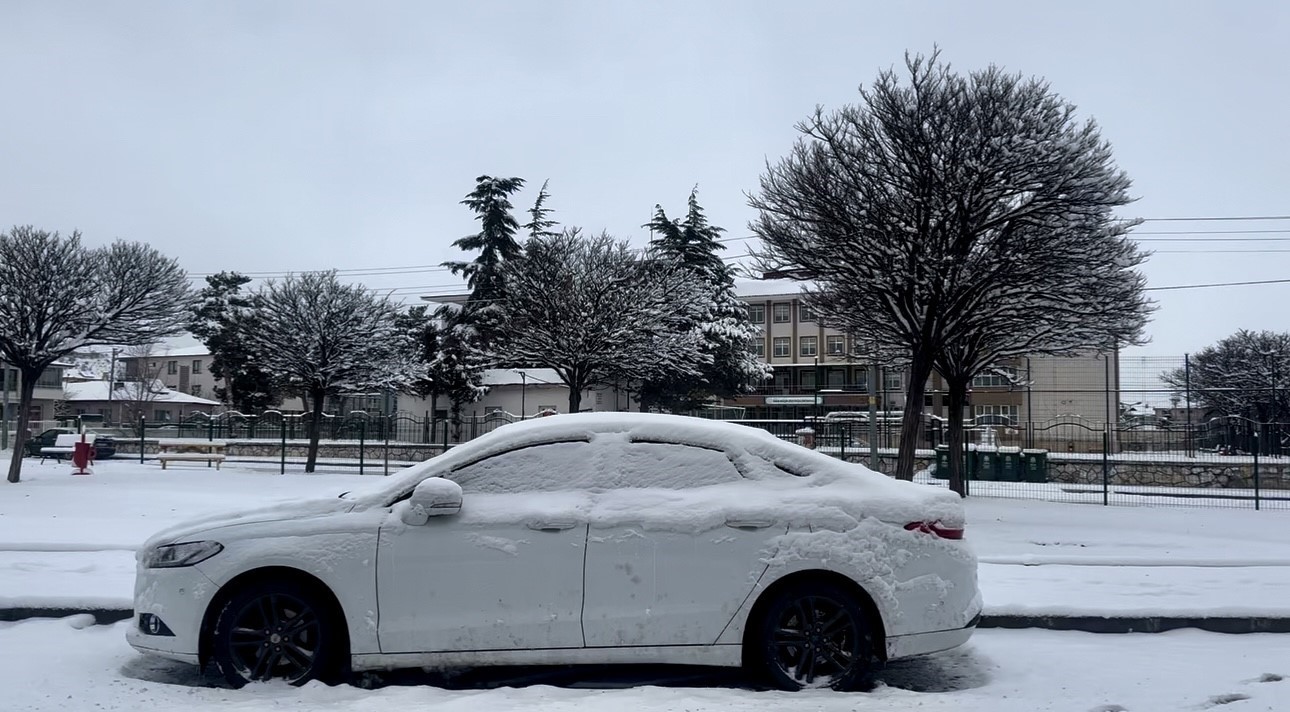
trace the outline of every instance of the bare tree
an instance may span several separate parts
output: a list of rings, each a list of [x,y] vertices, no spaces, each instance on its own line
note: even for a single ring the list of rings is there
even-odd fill
[[[409,377],[412,368],[406,361],[408,350],[397,326],[395,306],[361,286],[340,284],[334,272],[316,272],[265,283],[254,298],[258,328],[245,336],[262,369],[290,389],[304,395],[312,412],[306,472],[315,471],[321,423],[326,397],[401,386]]]
[[[127,367],[127,378],[121,381],[118,388],[111,381],[108,388],[113,388],[112,399],[121,402],[126,419],[141,437],[144,433],[144,427],[141,421],[145,419],[150,406],[162,394],[167,390],[160,381],[161,363],[153,360],[163,357],[162,344],[152,343],[128,347],[123,353],[134,368]]]
[[[761,212],[753,228],[766,244],[761,266],[813,281],[804,291],[814,307],[832,324],[871,337],[908,354],[910,375],[896,476],[911,479],[926,382],[936,366],[951,385],[951,447],[961,438],[962,397],[972,376],[1006,356],[1103,348],[1139,337],[1150,305],[1142,296],[1143,278],[1133,270],[1144,258],[1126,238],[1135,221],[1113,219],[1111,211],[1130,202],[1128,177],[1113,164],[1111,150],[1092,121],[1076,122],[1074,109],[1044,83],[991,68],[961,77],[934,56],[906,58],[907,84],[892,70],[881,72],[872,87],[861,90],[861,103],[830,112],[819,109],[798,127],[803,135],[788,157],[769,167],[751,204]]]
[[[1162,374],[1162,380],[1174,389],[1174,399],[1181,400],[1181,394],[1187,393],[1192,404],[1216,415],[1237,415],[1260,422],[1283,422],[1290,411],[1290,334],[1280,332],[1241,330],[1189,356],[1189,368],[1172,369]]]
[[[638,254],[625,242],[617,242],[607,235],[589,238],[572,228],[557,236],[535,236],[527,242],[522,256],[503,265],[507,294],[499,309],[506,332],[495,350],[485,355],[492,363],[540,366],[554,369],[569,390],[569,412],[579,411],[583,390],[621,383],[635,383],[676,374],[695,376],[712,357],[704,351],[704,333],[695,327],[710,300],[703,295],[703,282],[676,262]]]
[[[82,246],[79,233],[65,237],[29,226],[20,226],[0,235],[0,355],[21,373],[17,435],[7,481],[18,482],[35,383],[44,370],[73,351],[94,345],[128,345],[154,342],[182,331],[192,298],[185,272],[174,261],[147,245],[120,241],[98,249]]]

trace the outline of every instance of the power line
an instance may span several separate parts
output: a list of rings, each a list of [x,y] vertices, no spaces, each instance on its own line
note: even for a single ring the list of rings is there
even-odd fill
[[[1142,222],[1190,222],[1213,221],[1277,221],[1290,220],[1290,215],[1277,215],[1273,216],[1214,216],[1192,217],[1171,217],[1149,218],[1142,219]]]
[[[1279,280],[1269,280],[1238,282],[1181,285],[1158,287],[1147,287],[1143,291],[1157,291],[1191,289],[1223,287],[1240,286],[1290,283],[1290,279],[1281,279]]]

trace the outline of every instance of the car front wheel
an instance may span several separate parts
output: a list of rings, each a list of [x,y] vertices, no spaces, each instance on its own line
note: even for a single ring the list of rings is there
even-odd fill
[[[876,664],[873,633],[867,615],[853,594],[838,586],[826,582],[810,583],[803,582],[780,591],[766,608],[758,630],[755,655],[751,661],[759,666],[772,684],[780,689],[797,690],[806,687],[826,687],[839,690],[854,690],[866,687]]]
[[[235,593],[220,610],[212,635],[213,658],[226,680],[236,688],[254,681],[283,680],[294,685],[301,685],[313,679],[329,679],[338,668],[337,657],[339,650],[336,623],[316,593],[293,581],[255,583]]]

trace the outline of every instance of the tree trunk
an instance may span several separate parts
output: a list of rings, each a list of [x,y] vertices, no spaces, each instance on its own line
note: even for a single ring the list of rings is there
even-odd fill
[[[949,450],[949,488],[963,497],[966,493],[964,478],[964,438],[963,417],[967,394],[968,380],[959,378],[947,378],[948,396],[948,413],[949,423],[947,431],[947,443]]]
[[[33,400],[35,383],[39,375],[39,370],[34,377],[24,371],[20,369],[19,410],[15,436],[12,444],[13,448],[8,476],[8,483],[20,483],[20,475],[30,421],[30,406]]]
[[[569,413],[575,413],[579,412],[582,394],[580,389],[570,385],[569,390]]]
[[[305,473],[313,473],[315,469],[321,432],[321,421],[326,393],[314,390],[310,395],[312,401],[312,421],[309,433],[309,441]]]
[[[928,357],[916,355],[910,366],[910,380],[906,393],[906,401],[902,421],[901,436],[895,476],[900,479],[912,481],[914,472],[916,450],[921,433],[924,395],[926,390],[926,382],[932,371],[932,360]],[[871,398],[876,392],[877,384],[870,384]]]

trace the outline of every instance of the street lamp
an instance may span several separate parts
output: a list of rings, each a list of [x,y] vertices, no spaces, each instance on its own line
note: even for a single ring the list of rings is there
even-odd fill
[[[527,418],[526,401],[526,389],[527,373],[523,370],[516,369],[516,372],[520,375],[522,383],[521,396],[521,419],[523,420]]]

